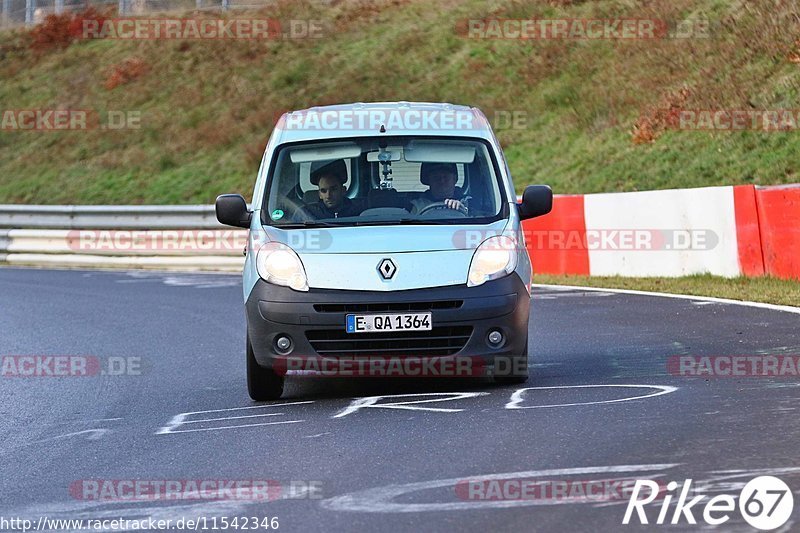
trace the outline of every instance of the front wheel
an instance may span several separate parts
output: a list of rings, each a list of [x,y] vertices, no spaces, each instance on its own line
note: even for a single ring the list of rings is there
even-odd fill
[[[276,400],[280,398],[283,392],[284,382],[284,378],[275,373],[273,369],[260,366],[256,361],[248,334],[246,347],[247,357],[247,379],[248,391],[251,398],[256,401],[263,401]]]
[[[526,337],[524,352],[519,355],[511,356],[510,364],[505,364],[506,369],[501,369],[502,375],[495,374],[493,377],[495,383],[502,385],[522,384],[527,382],[529,376],[528,371],[528,341]],[[495,361],[495,372],[498,372],[498,366]]]

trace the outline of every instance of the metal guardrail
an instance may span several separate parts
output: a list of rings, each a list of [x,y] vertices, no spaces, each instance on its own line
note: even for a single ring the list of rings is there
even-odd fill
[[[216,219],[214,205],[115,206],[105,205],[98,206],[58,205],[53,206],[8,204],[0,206],[0,229],[28,228],[45,229],[219,229],[224,227]]]
[[[181,270],[241,271],[244,259],[242,255],[243,245],[246,241],[246,230],[229,228],[220,224],[216,219],[214,207],[209,205],[163,206],[68,206],[13,205],[0,205],[0,263],[46,267],[105,268]]]
[[[0,230],[0,236],[5,235],[5,241],[0,241],[0,250],[9,253],[32,253],[128,256],[162,255],[167,256],[241,256],[247,243],[248,233],[246,229],[226,229],[136,230],[85,229],[77,230],[25,229]]]
[[[109,269],[113,268],[166,270],[185,271],[242,272],[244,261],[244,257],[216,256],[104,256],[73,254],[35,254],[11,253],[5,254],[0,251],[0,263],[12,266],[33,266],[47,268],[68,268]]]

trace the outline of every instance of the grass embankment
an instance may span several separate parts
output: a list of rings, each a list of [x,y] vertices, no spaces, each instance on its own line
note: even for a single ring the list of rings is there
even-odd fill
[[[670,106],[691,109],[796,109],[800,93],[799,32],[791,1],[748,2],[705,0],[574,2],[395,0],[365,0],[324,3],[298,0],[278,2],[277,6],[254,13],[230,12],[233,17],[250,16],[322,20],[327,27],[324,38],[286,41],[75,41],[67,47],[35,52],[27,29],[0,33],[0,110],[60,108],[141,112],[141,127],[137,130],[41,132],[0,131],[0,203],[210,203],[221,191],[250,193],[262,149],[279,111],[339,102],[401,100],[448,101],[479,106],[494,122],[519,189],[530,183],[549,183],[557,193],[640,190],[745,183],[768,184],[798,182],[800,135],[796,132],[755,132],[717,133],[663,129]],[[466,39],[455,30],[461,20],[483,18],[652,18],[674,22],[689,18],[711,19],[710,39],[527,41]],[[524,123],[500,124],[497,113],[524,113]]]
[[[533,283],[544,284],[611,288],[703,296],[795,306],[800,306],[800,283],[796,280],[782,280],[768,277],[760,278],[725,278],[708,275],[700,275],[677,278],[636,278],[536,275]]]

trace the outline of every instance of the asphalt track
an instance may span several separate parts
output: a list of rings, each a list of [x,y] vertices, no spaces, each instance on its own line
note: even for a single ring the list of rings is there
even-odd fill
[[[0,355],[82,355],[141,359],[141,374],[68,377],[0,377],[0,517],[121,518],[278,517],[281,531],[619,531],[627,500],[508,499],[476,500],[456,491],[457,482],[486,476],[580,481],[644,477],[665,482],[691,478],[699,493],[736,495],[746,481],[765,472],[778,476],[793,488],[797,505],[783,532],[800,528],[800,401],[800,377],[697,378],[674,375],[667,369],[669,356],[800,355],[800,315],[734,305],[578,290],[537,289],[533,295],[530,331],[532,378],[525,386],[500,387],[483,380],[291,378],[283,400],[259,405],[249,400],[244,383],[244,317],[239,276],[45,270],[0,268]],[[69,491],[76,481],[87,480],[279,480],[283,497],[267,503],[240,499],[142,502],[86,500]],[[354,399],[380,395],[405,395],[399,401],[439,400],[396,407],[348,409]],[[724,531],[753,531],[735,511]],[[310,483],[314,490],[287,494],[290,481]],[[698,531],[684,520],[671,531]],[[668,526],[636,526],[628,530],[659,530]],[[399,399],[381,398],[377,405],[395,403]],[[648,507],[651,523],[659,509]]]

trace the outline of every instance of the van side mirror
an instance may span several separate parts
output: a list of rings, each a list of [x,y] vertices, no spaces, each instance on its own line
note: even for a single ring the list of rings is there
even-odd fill
[[[533,218],[549,213],[552,209],[553,199],[553,194],[551,188],[546,185],[532,185],[525,188],[522,197],[522,201],[518,206],[519,215],[522,220]]]
[[[217,220],[222,224],[236,227],[249,228],[252,213],[248,209],[245,199],[240,194],[225,194],[217,197],[215,204],[215,209]]]

